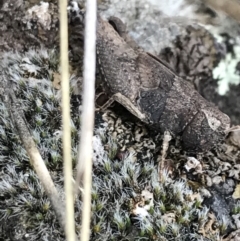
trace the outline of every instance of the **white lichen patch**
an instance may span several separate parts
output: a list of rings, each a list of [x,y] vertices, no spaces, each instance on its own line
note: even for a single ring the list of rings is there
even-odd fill
[[[143,201],[145,205],[144,204],[144,208],[148,211],[154,206],[153,199],[153,193],[152,193],[147,190],[143,190],[141,194],[142,200]]]
[[[48,11],[49,9],[49,4],[50,3],[41,1],[40,4],[41,5],[36,5],[29,9],[28,8],[27,14],[26,16],[27,20],[36,19],[43,29],[48,30],[50,30],[51,26],[51,16]],[[31,29],[32,25],[30,21],[28,21],[27,24],[29,29]]]
[[[149,0],[149,2],[156,6],[166,15],[172,17],[181,16],[191,18],[196,18],[196,16],[194,13],[196,9],[197,8],[193,5],[186,2],[186,0],[167,0],[163,1],[153,0]]]
[[[77,1],[70,1],[70,6],[67,7],[67,10],[71,10],[75,12],[78,12],[79,11],[79,7]]]
[[[104,159],[105,153],[104,147],[101,140],[100,136],[96,135],[94,135],[93,138],[93,161],[94,165],[97,165],[99,162],[100,161]]]
[[[236,70],[237,65],[240,60],[240,46],[234,44],[233,49],[235,56],[234,56],[230,53],[226,54],[224,59],[222,59],[218,65],[213,71],[213,75],[214,79],[219,79],[218,84],[218,93],[221,95],[225,95],[229,89],[229,84],[238,85],[240,82],[240,78],[239,74]],[[220,36],[214,33],[214,37],[219,41],[217,42],[222,42],[223,38]]]
[[[188,172],[193,169],[197,172],[195,173],[202,173],[202,166],[200,162],[201,161],[199,161],[194,157],[188,157],[187,160],[186,164],[184,166],[187,172]]]
[[[140,203],[137,203],[135,206],[135,207],[132,211],[133,214],[141,218],[143,218],[149,216],[149,214],[147,210],[143,207],[142,207]]]
[[[240,228],[240,214],[237,214],[232,216],[236,225],[239,230]]]

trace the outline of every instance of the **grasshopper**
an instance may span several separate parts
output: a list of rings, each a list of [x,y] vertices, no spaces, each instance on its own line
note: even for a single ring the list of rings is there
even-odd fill
[[[142,50],[128,34],[125,26],[119,18],[111,17],[107,22],[98,15],[97,26],[97,38],[96,42],[97,58],[98,64],[103,78],[102,87],[104,91],[110,99],[103,107],[103,109],[114,101],[118,102],[134,115],[151,128],[160,132],[169,131],[173,137],[180,136],[182,141],[183,149],[191,153],[196,153],[203,152],[217,145],[225,136],[225,132],[230,126],[230,121],[229,117],[212,104],[205,99],[195,90],[191,84],[176,75],[172,69],[164,62],[155,56]]]

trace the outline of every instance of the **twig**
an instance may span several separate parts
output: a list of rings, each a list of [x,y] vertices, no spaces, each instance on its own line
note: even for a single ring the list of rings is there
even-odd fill
[[[63,207],[63,203],[60,200],[60,198],[56,188],[53,182],[45,164],[34,142],[26,123],[25,118],[23,112],[20,107],[11,86],[5,86],[4,90],[5,92],[4,101],[7,107],[8,107],[9,113],[13,122],[14,123],[19,135],[26,150],[30,158],[30,162],[37,174],[39,178],[43,185],[47,195],[50,199],[59,221],[62,228],[64,229],[65,225],[65,215]]]
[[[81,236],[80,241],[89,241],[90,228],[91,206],[91,196],[92,174],[92,141],[94,122],[94,111],[95,81],[96,49],[95,45],[96,43],[96,0],[87,0],[86,7],[85,29],[85,33],[84,60],[84,71],[83,75],[84,79],[83,88],[83,109],[82,118],[81,137],[79,149],[78,167],[78,171],[76,183],[78,186],[83,177],[83,185],[84,189],[83,202],[82,223]]]
[[[161,183],[163,181],[163,177],[164,165],[165,159],[167,155],[167,151],[169,147],[169,142],[170,142],[172,138],[169,131],[165,131],[164,133],[164,137],[163,140],[161,156],[158,164],[159,178]]]
[[[75,231],[74,208],[73,188],[72,181],[72,169],[71,146],[71,140],[70,117],[70,105],[69,82],[69,72],[68,49],[68,29],[67,6],[67,0],[59,0],[60,12],[60,36],[61,70],[61,78],[62,100],[62,111],[63,133],[63,148],[64,170],[64,184],[65,190],[66,208],[65,206],[66,212],[66,222],[65,231],[66,237],[68,241],[75,241]]]

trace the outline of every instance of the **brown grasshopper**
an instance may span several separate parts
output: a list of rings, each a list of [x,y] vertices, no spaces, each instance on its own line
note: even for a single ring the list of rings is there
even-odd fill
[[[98,15],[97,28],[97,41],[96,45],[97,53],[97,59],[103,78],[102,87],[110,99],[106,104],[107,107],[111,102],[116,101],[122,105],[134,115],[154,129],[160,132],[169,131],[172,136],[180,136],[182,140],[184,150],[191,152],[202,152],[211,148],[220,142],[225,137],[225,131],[230,127],[230,120],[228,116],[220,111],[211,103],[206,100],[195,90],[191,84],[177,76],[166,63],[141,49],[127,33],[124,24],[117,17],[111,17],[107,22]]]

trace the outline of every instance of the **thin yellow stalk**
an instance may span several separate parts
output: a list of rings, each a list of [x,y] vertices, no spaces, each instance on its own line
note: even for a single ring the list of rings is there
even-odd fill
[[[95,107],[94,103],[95,93],[95,76],[96,54],[96,19],[97,5],[96,0],[87,0],[86,7],[85,27],[84,54],[84,71],[83,75],[84,79],[83,88],[83,108],[81,124],[82,124],[81,133],[81,137],[79,149],[78,171],[77,178],[77,184],[78,186],[83,176],[83,186],[84,190],[83,197],[82,225],[80,241],[88,241],[90,233],[91,207],[91,197],[92,175],[92,142],[94,122],[94,111]]]
[[[8,98],[3,98],[7,101],[5,103],[9,110],[10,115],[14,123],[23,144],[30,158],[30,162],[36,172],[38,177],[43,185],[47,195],[50,199],[53,207],[56,213],[58,219],[62,228],[64,229],[65,223],[65,218],[64,209],[62,208],[63,204],[61,200],[58,192],[49,173],[44,161],[43,160],[38,149],[37,148],[29,130],[26,123],[23,111],[19,107],[19,102],[16,97],[12,87],[10,86],[5,86],[4,90]]]
[[[72,169],[71,146],[71,140],[70,117],[70,105],[69,82],[69,72],[68,49],[68,30],[67,7],[67,0],[59,0],[60,10],[60,40],[61,74],[62,104],[63,133],[63,146],[64,168],[64,182],[66,202],[66,222],[65,229],[66,239],[69,241],[75,241],[75,233],[74,210],[73,186],[72,183]]]

